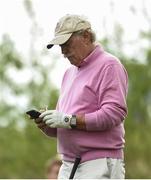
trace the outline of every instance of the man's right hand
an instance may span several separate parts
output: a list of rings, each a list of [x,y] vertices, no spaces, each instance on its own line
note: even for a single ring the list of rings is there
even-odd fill
[[[42,118],[36,118],[38,119],[34,119],[34,121],[36,124],[38,128],[42,128],[47,126],[43,120]],[[38,112],[42,113],[46,111],[47,110],[47,106],[45,109],[40,109],[40,111]]]
[[[37,125],[38,128],[42,128],[48,126],[43,122],[42,118],[36,118],[38,119],[34,119],[34,121]]]

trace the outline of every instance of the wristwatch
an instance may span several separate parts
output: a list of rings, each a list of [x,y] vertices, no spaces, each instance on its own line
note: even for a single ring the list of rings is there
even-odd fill
[[[77,126],[77,120],[76,115],[72,115],[71,119],[70,120],[70,125],[72,129],[75,129]]]

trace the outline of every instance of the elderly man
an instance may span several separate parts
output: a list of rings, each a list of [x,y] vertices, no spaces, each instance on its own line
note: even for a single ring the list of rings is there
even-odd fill
[[[41,114],[39,118],[35,120],[39,128],[47,135],[53,137],[57,137],[58,143],[58,151],[62,156],[63,163],[60,169],[58,178],[68,179],[73,167],[75,159],[79,158],[80,161],[73,178],[109,179],[117,179],[118,178],[123,179],[125,175],[123,150],[124,146],[124,129],[123,122],[127,114],[126,98],[128,89],[128,78],[126,70],[118,59],[104,50],[100,45],[95,43],[95,35],[91,28],[91,24],[84,17],[76,15],[66,15],[60,19],[56,26],[54,39],[47,45],[48,50],[54,45],[59,45],[64,56],[64,57],[68,59],[72,65],[65,73],[62,82],[61,91],[56,110],[47,110]]]

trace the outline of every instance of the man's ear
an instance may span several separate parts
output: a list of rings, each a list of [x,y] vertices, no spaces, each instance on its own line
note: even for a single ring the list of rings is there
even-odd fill
[[[90,43],[91,41],[91,35],[90,34],[86,29],[83,34],[83,36],[85,40],[86,43]]]

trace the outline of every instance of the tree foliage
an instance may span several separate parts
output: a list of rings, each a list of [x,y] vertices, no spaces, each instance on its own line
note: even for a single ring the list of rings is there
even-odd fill
[[[40,61],[48,54],[42,53],[37,53],[34,48],[33,38],[35,41],[36,39],[38,28],[35,21],[32,11],[32,6],[29,6],[30,14],[33,22],[31,28],[36,34],[32,33],[31,46],[29,54],[29,59],[24,58],[17,50],[15,47],[15,45],[11,39],[7,34],[3,35],[2,41],[0,45],[0,75],[1,79],[0,84],[0,89],[1,93],[0,100],[0,140],[1,144],[0,153],[0,178],[45,178],[45,164],[47,160],[56,154],[56,140],[45,137],[30,119],[26,116],[25,112],[32,108],[40,109],[47,105],[51,109],[55,108],[59,90],[51,83],[51,77],[50,73],[52,68],[54,68],[54,61],[50,61],[50,65],[44,66]]]

